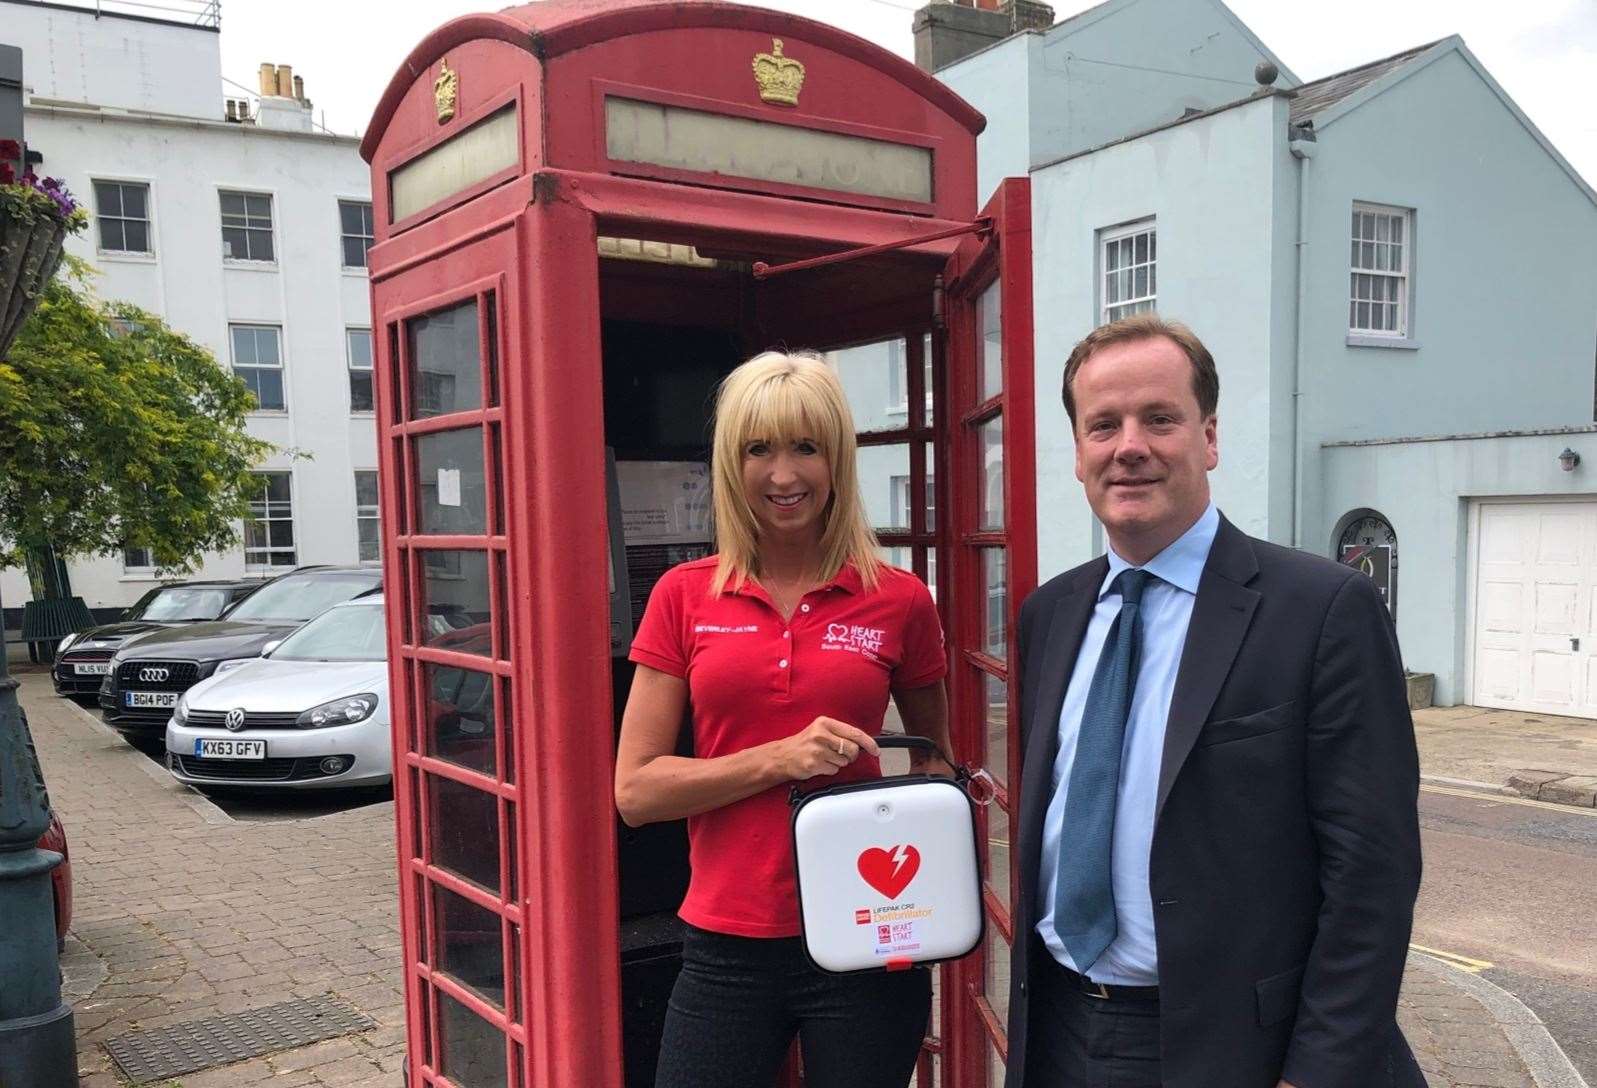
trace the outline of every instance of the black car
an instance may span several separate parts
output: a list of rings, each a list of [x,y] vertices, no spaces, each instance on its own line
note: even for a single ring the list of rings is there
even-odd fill
[[[113,654],[131,638],[157,630],[217,619],[231,606],[254,592],[263,582],[205,580],[163,584],[151,589],[123,613],[122,619],[69,636],[57,646],[52,675],[57,696],[93,696],[99,690]]]
[[[327,607],[381,590],[382,574],[377,567],[304,567],[274,578],[228,612],[221,620],[145,634],[115,654],[98,694],[105,721],[128,736],[162,737],[179,696],[196,682],[213,674],[222,662],[258,657],[267,644],[276,642]]]

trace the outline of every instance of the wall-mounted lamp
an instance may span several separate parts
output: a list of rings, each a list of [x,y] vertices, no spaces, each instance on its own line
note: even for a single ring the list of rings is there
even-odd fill
[[[1558,456],[1558,462],[1562,470],[1566,472],[1571,472],[1580,464],[1581,460],[1580,454],[1570,448],[1566,447]]]

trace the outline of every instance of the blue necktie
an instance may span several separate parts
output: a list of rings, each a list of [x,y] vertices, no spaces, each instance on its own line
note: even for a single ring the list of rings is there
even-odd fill
[[[1122,608],[1110,627],[1094,673],[1082,715],[1065,805],[1054,911],[1054,928],[1081,973],[1086,973],[1118,935],[1111,876],[1112,840],[1125,731],[1136,681],[1140,635],[1140,600],[1150,576],[1145,570],[1127,569],[1117,576]]]

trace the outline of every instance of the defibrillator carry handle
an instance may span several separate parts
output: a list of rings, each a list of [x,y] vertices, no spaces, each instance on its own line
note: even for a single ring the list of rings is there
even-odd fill
[[[955,764],[936,742],[927,737],[908,734],[884,734],[873,737],[879,749],[919,749],[929,754],[937,755],[953,766],[955,771],[954,780],[967,794],[973,803],[983,807],[989,804],[994,796],[993,781],[984,769],[973,772],[964,764]],[[789,803],[796,806],[807,794],[795,783],[789,790]]]
[[[984,770],[973,772],[964,763],[957,764],[931,739],[923,736],[904,734],[886,734],[875,737],[879,749],[897,748],[904,749],[919,749],[942,758],[954,768],[956,782],[968,792],[976,803],[984,805],[990,801],[992,793],[985,788],[992,782]]]
[[[927,737],[907,734],[884,734],[874,738],[879,748],[900,748],[905,749],[918,748],[947,759],[935,741]]]

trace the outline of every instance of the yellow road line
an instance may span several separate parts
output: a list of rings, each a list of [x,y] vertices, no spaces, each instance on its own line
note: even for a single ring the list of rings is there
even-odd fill
[[[1457,954],[1431,948],[1410,942],[1409,949],[1443,961],[1462,970],[1473,974],[1477,974],[1494,966],[1491,962],[1474,959]]]
[[[1541,801],[1510,794],[1491,794],[1468,789],[1422,783],[1420,789],[1424,792],[1544,809],[1577,816],[1597,817],[1597,809],[1573,806]]]

